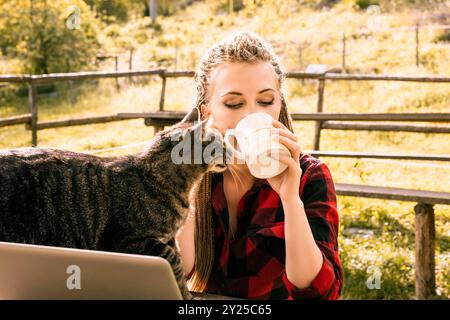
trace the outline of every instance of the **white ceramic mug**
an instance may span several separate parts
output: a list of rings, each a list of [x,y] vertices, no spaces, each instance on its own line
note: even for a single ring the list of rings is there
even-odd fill
[[[264,179],[273,177],[284,171],[288,166],[268,155],[269,151],[274,158],[282,154],[291,156],[289,150],[271,133],[273,117],[266,113],[252,113],[239,121],[235,128],[227,131],[224,138],[225,144],[233,153],[238,160],[242,160],[246,162],[252,175],[257,178]],[[235,136],[240,150],[235,149],[229,140],[231,136]]]

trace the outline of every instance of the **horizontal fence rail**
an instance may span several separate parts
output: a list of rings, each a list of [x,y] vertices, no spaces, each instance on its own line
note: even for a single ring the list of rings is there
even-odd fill
[[[116,78],[125,77],[142,76],[157,75],[164,74],[165,69],[153,69],[149,70],[123,71],[113,72],[95,71],[89,72],[67,73],[61,73],[41,75],[0,75],[0,82],[17,83],[28,83],[39,84],[43,83],[63,81],[74,80],[85,80],[107,78]]]
[[[450,77],[442,76],[405,76],[389,75],[367,74],[351,74],[329,73],[320,74],[320,73],[289,72],[288,72],[285,73],[286,78],[301,79],[312,79],[335,80],[360,81],[388,81],[411,82],[422,82],[445,83],[450,83]]]
[[[24,114],[16,116],[14,116],[3,118],[0,119],[0,127],[15,125],[20,124],[29,123],[32,117],[32,116],[29,112],[28,114]]]
[[[381,199],[424,203],[431,204],[443,204],[450,205],[450,200],[449,193],[445,192],[426,191],[420,190],[414,190],[402,188],[381,187],[350,184],[336,183],[336,191],[338,195],[361,197]]]
[[[359,113],[357,114],[351,113],[290,113],[293,120],[306,120],[304,121],[326,120],[363,121],[397,121],[420,122],[450,122],[450,113]],[[123,117],[135,118],[139,116],[143,118],[150,118],[156,120],[170,120],[177,121],[182,119],[186,114],[186,112],[170,111],[166,111],[164,112],[134,113],[118,113]]]
[[[434,161],[439,161],[450,162],[450,154],[431,155],[415,154],[394,154],[380,153],[378,154],[372,153],[356,152],[340,151],[310,151],[309,154],[319,157],[319,156],[332,157],[355,158],[389,159],[402,160],[411,160]]]
[[[434,126],[415,125],[393,124],[386,124],[348,123],[332,121],[324,121],[321,126],[322,129],[345,130],[352,130],[375,131],[399,131],[404,132],[427,133],[443,133],[447,134],[450,133],[450,127]]]
[[[147,70],[121,71],[113,72],[98,71],[69,73],[60,73],[41,75],[0,75],[0,83],[43,83],[59,81],[95,79],[98,78],[114,78],[139,76],[160,75],[168,78],[179,77],[194,77],[195,71],[188,70],[168,71],[165,69],[149,69]],[[328,72],[326,73],[311,73],[303,72],[289,71],[284,73],[286,78],[299,79],[312,79],[362,81],[389,81],[412,82],[426,82],[449,83],[450,77],[444,76],[411,76],[389,75],[367,74],[345,74]]]
[[[74,119],[61,120],[57,120],[44,122],[39,122],[36,127],[39,130],[64,127],[73,126],[86,125],[104,123],[142,118],[142,117],[138,116],[134,117],[124,117],[119,114],[114,115],[104,116],[91,117],[87,117]],[[30,124],[25,127],[29,130],[31,130]]]

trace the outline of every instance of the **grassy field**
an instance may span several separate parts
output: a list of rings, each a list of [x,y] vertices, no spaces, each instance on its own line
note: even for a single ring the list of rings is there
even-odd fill
[[[431,42],[436,33],[427,31],[422,34],[421,57],[423,65],[415,67],[414,35],[412,31],[372,31],[366,28],[370,17],[367,12],[350,8],[348,1],[327,10],[302,9],[293,1],[285,0],[279,9],[261,8],[253,15],[245,10],[231,15],[217,12],[217,2],[198,3],[175,15],[159,21],[164,33],[153,32],[136,49],[134,65],[138,68],[153,66],[155,60],[174,57],[174,43],[179,43],[177,68],[193,69],[204,50],[215,41],[234,30],[249,29],[257,32],[271,40],[286,70],[298,70],[310,63],[324,63],[335,67],[340,65],[340,41],[344,30],[348,38],[349,55],[346,62],[350,71],[361,72],[395,73],[405,75],[448,75],[450,50],[449,44]],[[414,203],[346,197],[338,197],[340,220],[340,252],[345,271],[344,299],[412,299],[414,294]],[[114,80],[102,80],[94,82],[73,84],[76,101],[71,102],[67,84],[58,84],[56,92],[38,96],[39,121],[95,115],[157,110],[159,102],[160,82],[156,76],[131,83],[121,79],[121,91],[116,89]],[[448,84],[430,84],[387,82],[350,82],[338,81],[326,83],[324,110],[328,112],[449,112],[450,92]],[[369,159],[344,159],[323,157],[330,168],[335,182],[365,184],[450,192],[450,165],[442,162],[399,161]],[[323,130],[320,150],[336,150],[399,153],[450,154],[449,134],[402,133]],[[38,145],[81,151],[89,151],[136,143],[150,139],[154,133],[153,129],[144,125],[142,119],[122,122],[44,130],[38,133]],[[436,205],[436,265],[437,299],[450,299],[450,207]],[[316,83],[311,81],[303,82],[291,79],[286,81],[284,89],[291,112],[316,112]],[[186,110],[193,105],[195,97],[195,84],[191,78],[168,79],[165,110]],[[30,132],[20,125],[0,129],[0,149],[30,146]],[[404,26],[413,24],[415,15],[406,9],[378,14],[370,24],[380,28]],[[0,117],[27,112],[27,98],[10,95],[0,101]],[[314,122],[295,122],[295,129],[303,150],[312,150]],[[141,19],[120,27],[123,32],[138,38],[145,34],[147,19]],[[369,290],[366,285],[369,266],[377,266],[382,273],[380,290]],[[140,147],[97,153],[101,156],[136,152]],[[174,65],[167,62],[167,67],[172,70]],[[300,45],[302,49],[301,60],[299,53]]]

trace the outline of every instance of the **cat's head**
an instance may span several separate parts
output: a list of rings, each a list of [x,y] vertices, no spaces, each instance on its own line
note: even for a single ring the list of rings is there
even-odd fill
[[[187,170],[194,171],[191,173],[218,172],[222,172],[226,170],[228,161],[231,155],[230,152],[227,153],[222,134],[206,120],[199,122],[191,122],[183,121],[157,134],[157,140],[159,140],[159,146],[166,152],[170,152],[170,161],[176,165],[186,166]]]

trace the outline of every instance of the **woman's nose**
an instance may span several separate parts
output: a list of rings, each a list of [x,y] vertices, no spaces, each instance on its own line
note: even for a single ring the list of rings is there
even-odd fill
[[[257,103],[259,102],[255,101],[253,102],[249,102],[247,110],[248,111],[246,115],[248,115],[252,113],[261,112],[261,106]]]

